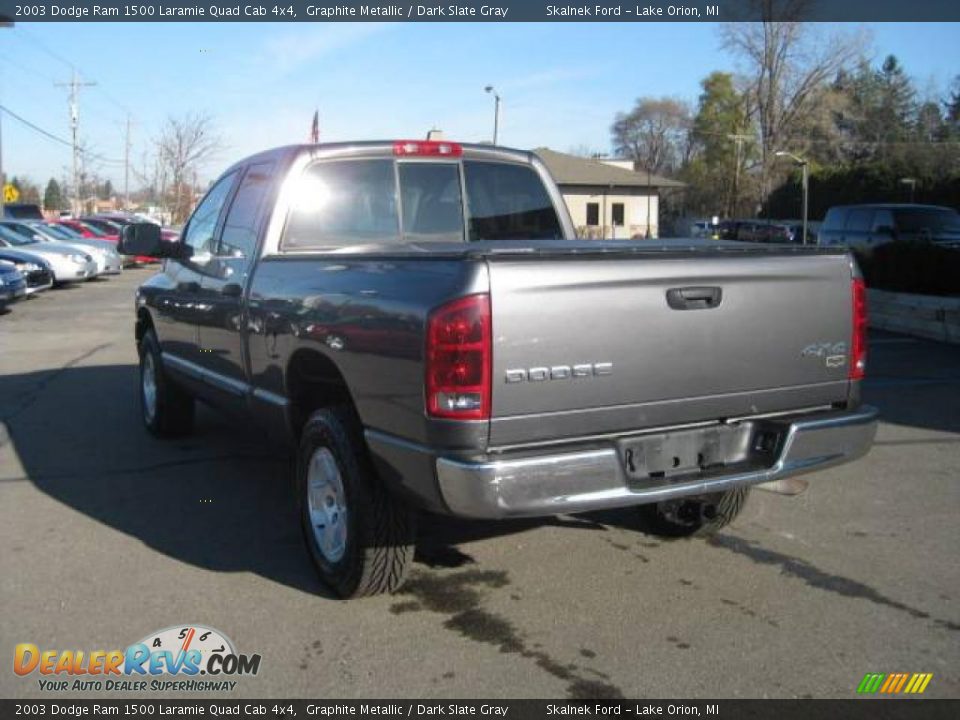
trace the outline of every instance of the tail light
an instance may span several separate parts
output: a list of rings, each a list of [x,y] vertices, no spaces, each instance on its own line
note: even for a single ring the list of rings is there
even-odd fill
[[[457,143],[442,141],[426,141],[409,140],[394,142],[393,147],[394,155],[399,156],[422,156],[445,157],[458,157],[462,156],[462,146]]]
[[[864,378],[865,374],[867,347],[867,307],[866,286],[863,279],[857,278],[852,281],[853,320],[850,364],[849,369],[849,380],[859,380]]]
[[[426,404],[427,414],[434,417],[461,419],[486,419],[490,417],[491,395],[491,319],[489,294],[478,294],[457,299],[435,309],[428,318],[426,350]]]

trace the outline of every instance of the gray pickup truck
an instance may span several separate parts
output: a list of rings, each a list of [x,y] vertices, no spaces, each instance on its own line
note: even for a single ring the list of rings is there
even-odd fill
[[[676,536],[712,533],[737,516],[750,486],[851,461],[869,450],[876,428],[876,410],[859,403],[865,364],[865,290],[854,261],[843,249],[747,245],[712,241],[578,242],[561,196],[540,159],[527,152],[446,142],[398,141],[285,147],[234,164],[212,185],[175,243],[162,240],[154,224],[125,227],[123,252],[167,258],[161,271],[138,288],[135,305],[143,421],[151,432],[164,437],[191,431],[196,399],[244,417],[296,453],[295,491],[307,546],[322,579],[345,598],[396,590],[413,558],[415,510],[487,519],[554,515],[634,505],[645,529]]]

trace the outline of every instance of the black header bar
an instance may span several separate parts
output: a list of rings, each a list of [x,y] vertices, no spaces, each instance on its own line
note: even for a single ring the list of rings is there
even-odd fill
[[[275,0],[250,3],[237,1],[195,2],[187,0],[0,0],[0,22],[239,22],[532,22],[712,22],[778,20],[796,20],[821,22],[960,22],[960,2],[955,0],[693,0],[686,2],[600,0],[596,2],[544,2],[540,0],[460,0],[453,2],[422,0],[414,3],[398,1],[368,2],[361,0]]]

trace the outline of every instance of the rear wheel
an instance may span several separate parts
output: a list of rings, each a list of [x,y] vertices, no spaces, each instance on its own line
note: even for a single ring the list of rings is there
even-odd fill
[[[148,430],[159,437],[174,437],[189,434],[193,428],[195,405],[193,397],[169,379],[163,369],[159,346],[153,330],[147,330],[139,343],[140,367],[140,398],[143,421]]]
[[[638,507],[644,531],[666,537],[700,537],[712,535],[730,523],[739,515],[746,503],[750,488],[746,485],[723,492],[673,500]]]
[[[367,456],[357,423],[348,409],[321,409],[311,415],[303,430],[297,461],[296,489],[302,528],[311,558],[322,580],[344,599],[396,591],[403,582],[414,554],[415,532],[415,517],[411,510],[384,487]]]

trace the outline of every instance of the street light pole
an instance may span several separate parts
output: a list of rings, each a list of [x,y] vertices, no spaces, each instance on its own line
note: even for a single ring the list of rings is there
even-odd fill
[[[498,134],[501,98],[492,85],[485,86],[485,92],[493,94],[495,101],[494,128],[493,129],[493,144],[496,145],[498,141]]]
[[[808,210],[809,182],[809,164],[807,160],[792,153],[785,151],[777,151],[774,156],[781,157],[788,157],[801,167],[802,175],[802,244],[807,244]]]

